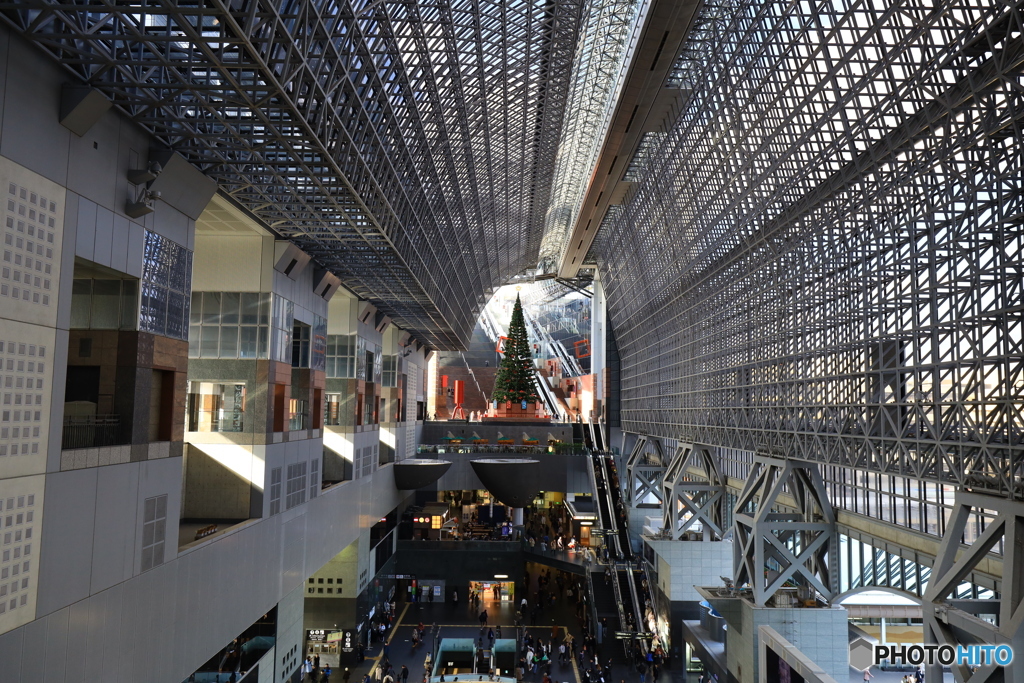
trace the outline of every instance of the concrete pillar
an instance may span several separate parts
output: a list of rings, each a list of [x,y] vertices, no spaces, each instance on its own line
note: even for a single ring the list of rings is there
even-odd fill
[[[512,519],[514,526],[522,526],[524,522],[524,513],[523,508],[513,508]]]
[[[887,642],[886,637],[886,625],[885,618],[883,617],[881,618],[880,639],[880,643],[883,644]]]

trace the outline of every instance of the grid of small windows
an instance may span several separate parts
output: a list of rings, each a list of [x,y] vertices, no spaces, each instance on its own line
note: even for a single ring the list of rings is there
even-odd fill
[[[311,577],[307,580],[309,585],[307,591],[310,594],[324,594],[325,590],[322,586],[327,583],[326,594],[334,594],[341,595],[343,579],[339,577],[333,578]],[[337,584],[336,592],[334,587],[335,583]]]
[[[288,465],[287,470],[286,491],[285,506],[286,510],[290,509],[304,503],[306,499],[307,471],[307,463],[304,462]]]
[[[370,343],[365,339],[356,335],[355,346],[355,375],[357,379],[369,381],[380,384],[382,380],[382,346]]]
[[[355,378],[356,335],[352,334],[327,335],[326,354],[326,375],[330,378]]]
[[[314,314],[312,326],[310,368],[314,370],[325,371],[326,367],[327,339],[327,319]]]
[[[309,499],[311,500],[316,497],[320,488],[320,475],[319,477],[320,461],[317,459],[312,459],[309,464]]]
[[[35,495],[29,494],[0,498],[0,531],[2,543],[0,547],[0,614],[25,606],[28,600],[29,594],[33,531]]]
[[[269,359],[290,364],[292,359],[292,339],[294,320],[294,303],[282,297],[270,293],[208,292],[192,292],[191,303],[189,341],[189,355],[193,358],[214,358]]]
[[[143,543],[142,548],[142,572],[159,565],[163,564],[166,530],[167,494],[148,498],[144,501]]]
[[[269,489],[270,497],[270,508],[269,513],[271,516],[281,512],[282,467],[271,468],[270,477],[270,485]]]
[[[5,224],[2,263],[0,267],[0,296],[17,299],[46,307],[50,306],[50,295],[53,287],[52,272],[55,236],[55,216],[58,209],[57,202],[10,182],[4,220]]]
[[[836,465],[822,465],[822,476],[832,504],[835,508],[870,517],[935,536],[942,536],[952,513],[956,486],[898,475],[893,475]],[[718,448],[719,467],[726,477],[745,480],[754,463],[752,452],[733,448]],[[962,543],[970,544],[977,540],[995,517],[995,512],[973,512],[963,535]],[[1004,542],[1000,539],[992,549],[993,553],[1002,554]]]
[[[138,281],[129,279],[99,279],[75,278],[72,287],[71,325],[72,329],[114,329],[131,330],[135,329],[138,315]]]
[[[0,457],[35,454],[39,454],[43,406],[43,389],[46,378],[46,346],[6,341],[0,341],[0,377],[2,381],[2,404],[0,408]]]
[[[311,327],[300,322],[296,321],[293,327],[291,365],[296,368],[306,368],[310,367],[310,349]]]
[[[373,473],[377,466],[379,454],[379,445],[373,445],[360,449],[356,449],[355,454],[354,472],[357,477],[366,477]]]
[[[187,339],[188,332],[189,304],[188,294],[191,290],[192,252],[157,233],[146,231],[144,249],[143,281],[139,321],[139,330],[179,339]]]
[[[956,491],[954,485],[839,466],[825,465],[822,469],[826,488],[835,507],[936,536],[942,536],[951,517]],[[978,539],[996,516],[995,511],[976,511],[971,514],[961,542],[970,545]],[[1000,539],[992,549],[993,553],[1002,554],[1004,540]]]
[[[398,355],[384,355],[382,360],[383,364],[382,369],[382,386],[387,387],[396,387],[397,383]]]

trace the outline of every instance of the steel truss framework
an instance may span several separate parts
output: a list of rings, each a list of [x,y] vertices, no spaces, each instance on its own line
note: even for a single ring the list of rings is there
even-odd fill
[[[764,606],[788,581],[807,587],[829,602],[839,591],[838,537],[834,512],[828,500],[817,464],[789,459],[758,458],[737,500],[733,517],[734,541],[734,577],[736,586],[751,585],[755,605]],[[796,506],[796,513],[775,512],[779,498],[784,491],[792,497]]]
[[[549,273],[557,272],[558,262],[567,247],[569,234],[575,222],[601,147],[629,55],[629,43],[636,29],[644,0],[600,0],[591,4],[583,26],[580,48],[577,52],[564,131],[555,170],[550,209],[546,218],[544,238],[541,245],[539,270]]]
[[[663,482],[663,526],[669,533],[672,540],[680,540],[685,533],[698,522],[702,525],[702,541],[719,541],[723,538],[725,527],[725,513],[726,487],[724,478],[720,474],[715,448],[698,444],[686,444],[678,446],[665,472]]]
[[[952,483],[1007,497],[1024,498],[1022,387],[1024,383],[1023,149],[1024,119],[1022,8],[1016,2],[963,0],[825,0],[797,3],[708,2],[676,75],[690,90],[682,111],[638,175],[631,198],[603,229],[601,267],[621,359],[622,426],[629,431]]]
[[[859,529],[837,523],[839,538],[838,558],[840,595],[866,589],[888,589],[918,598],[923,597],[932,573],[934,557],[873,536]],[[734,505],[730,505],[730,498],[735,499],[729,486],[726,468],[730,461],[743,466],[744,471],[758,470],[754,454],[715,446],[682,444],[678,446],[666,469],[663,486],[666,492],[663,501],[664,528],[673,529],[669,517],[672,505],[673,483],[681,482],[681,493],[693,501],[695,491],[699,498],[695,506],[704,511],[702,522],[720,520],[717,527],[724,529],[730,526]],[[990,600],[997,597],[1002,589],[1002,579],[972,567],[951,590],[950,597],[956,600]],[[968,520],[960,538],[969,546],[975,542],[970,528],[980,514],[993,519],[977,532],[980,537],[999,516],[998,505],[975,507],[967,512]],[[643,444],[649,437],[637,434],[631,457],[645,449]],[[683,520],[685,510],[681,500],[677,505],[677,521]],[[796,512],[789,506],[781,502],[774,507],[781,512]],[[672,538],[677,540],[687,528],[680,526]],[[716,501],[712,496],[721,488],[724,497]],[[702,540],[718,540],[705,535]],[[998,539],[989,552],[1000,545]],[[951,508],[951,518],[956,518]]]
[[[135,2],[95,0],[75,2],[0,2],[0,15],[86,82],[101,90],[132,118],[217,180],[222,189],[341,277],[357,295],[372,300],[398,324],[439,350],[460,347],[469,337],[486,294],[536,260],[543,229],[584,0],[435,0],[424,2],[349,0],[139,0]]]
[[[646,502],[649,496],[654,496],[660,505],[665,504],[661,488],[663,479],[666,469],[666,461],[660,440],[652,438],[640,437],[635,444],[627,460],[626,467],[626,498],[629,506],[634,508]]]
[[[957,494],[953,512],[932,570],[932,577],[924,596],[924,621],[926,642],[953,645],[978,643],[1011,645],[1016,652],[1024,651],[1024,567],[1024,504],[962,491]],[[1004,541],[1003,574],[998,597],[969,600],[957,599],[956,591],[1002,537]],[[990,665],[977,667],[974,671],[964,663],[956,663],[951,667],[957,681],[974,683],[1024,681],[1024,664],[1018,661],[1008,667]],[[964,550],[961,541],[967,524],[975,510],[993,510],[998,514],[981,537]],[[941,676],[941,667],[930,667],[928,675]],[[994,616],[995,623],[982,619],[979,615]]]

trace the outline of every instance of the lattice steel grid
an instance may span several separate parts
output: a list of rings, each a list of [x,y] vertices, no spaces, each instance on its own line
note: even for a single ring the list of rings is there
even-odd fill
[[[0,2],[0,15],[84,80],[105,92],[123,111],[213,177],[235,199],[338,274],[347,285],[436,349],[458,348],[469,336],[486,293],[537,260],[584,0],[430,0],[423,2],[368,0],[131,0],[87,0],[79,2]]]
[[[1022,390],[1024,200],[1022,196],[1022,5],[996,1],[837,0],[784,3],[732,0],[708,4],[675,76],[692,88],[683,109],[638,176],[632,198],[604,228],[602,272],[622,362],[622,422],[626,430],[962,485],[1006,497],[1024,498]]]
[[[559,259],[568,247],[568,241],[579,212],[605,136],[630,53],[629,43],[639,29],[642,5],[647,4],[641,0],[596,0],[588,5],[589,11],[584,19],[579,48],[576,54],[565,125],[554,172],[553,189],[540,254],[540,270],[549,273],[557,272]]]

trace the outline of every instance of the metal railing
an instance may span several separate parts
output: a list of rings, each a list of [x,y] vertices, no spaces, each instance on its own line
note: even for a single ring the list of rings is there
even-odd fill
[[[93,416],[73,417],[65,418],[62,434],[62,449],[66,450],[120,445],[126,442],[121,435],[120,415],[97,415]]]
[[[589,450],[581,444],[564,444],[554,445],[525,445],[463,444],[450,444],[420,445],[417,449],[417,454],[549,454],[590,455]]]

